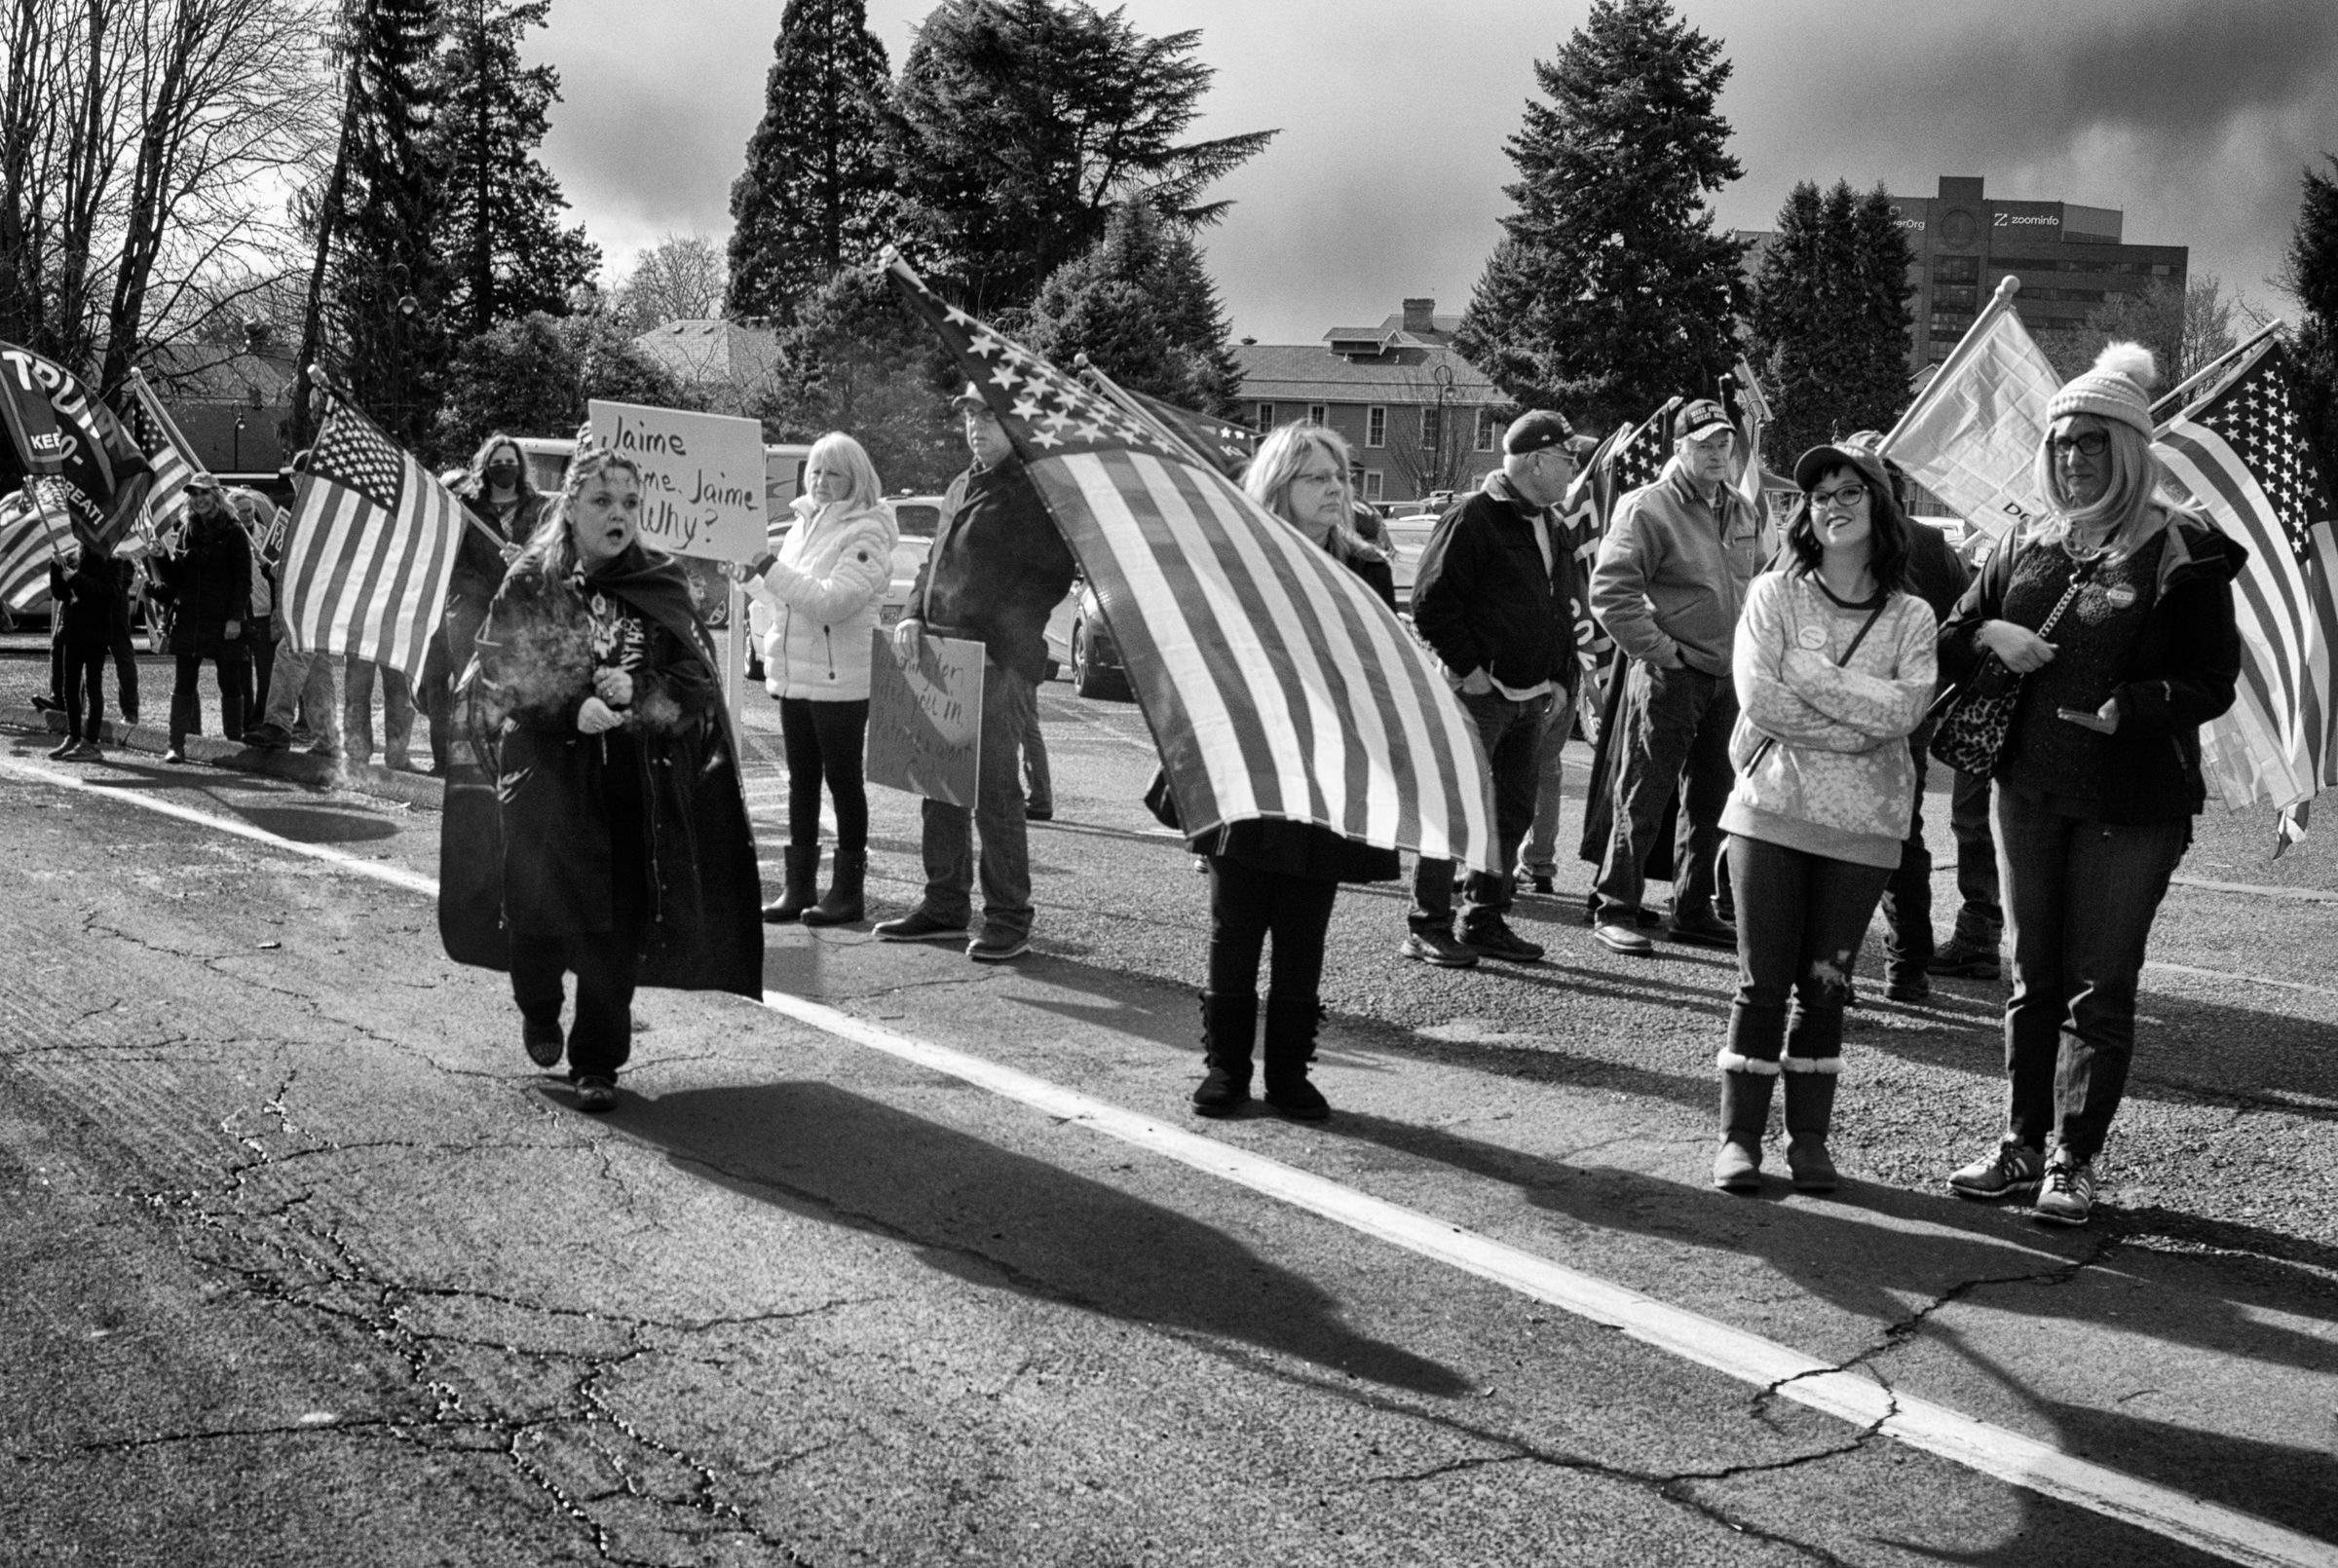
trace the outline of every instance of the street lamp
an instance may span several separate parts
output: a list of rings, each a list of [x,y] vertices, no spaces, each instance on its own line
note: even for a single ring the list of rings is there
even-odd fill
[[[1449,477],[1446,471],[1446,457],[1451,448],[1451,433],[1448,426],[1449,408],[1454,377],[1450,365],[1441,361],[1433,367],[1432,376],[1438,388],[1437,396],[1438,419],[1436,423],[1437,440],[1430,475],[1430,490],[1456,488],[1455,476]]]
[[[240,453],[241,438],[245,427],[245,417],[244,412],[239,408],[233,428],[231,469],[237,472],[242,472]]]

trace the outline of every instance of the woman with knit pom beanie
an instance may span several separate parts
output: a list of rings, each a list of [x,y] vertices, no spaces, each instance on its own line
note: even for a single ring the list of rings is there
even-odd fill
[[[2115,343],[2055,396],[2037,461],[2037,487],[2052,508],[2043,523],[1994,555],[1941,631],[1942,675],[1961,681],[1991,657],[2022,680],[2010,729],[1990,775],[2014,983],[2004,1021],[2010,1113],[2000,1147],[1947,1177],[1956,1193],[1982,1200],[2034,1194],[2039,1219],[2084,1225],[2096,1196],[2095,1165],[2125,1087],[2133,1043],[2135,993],[2152,921],[2205,802],[2198,728],[2232,706],[2241,658],[2231,588],[2248,551],[2174,500],[2152,450],[2149,392],[2159,378],[2150,352],[2132,343]]]

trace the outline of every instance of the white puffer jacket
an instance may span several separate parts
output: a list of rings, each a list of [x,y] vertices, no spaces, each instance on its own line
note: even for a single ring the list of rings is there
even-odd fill
[[[774,698],[848,701],[868,698],[870,689],[870,633],[879,621],[879,606],[892,576],[891,556],[899,532],[890,512],[881,505],[857,507],[847,502],[821,506],[806,496],[791,504],[799,518],[768,571],[749,586],[751,626],[763,651],[767,690]]]

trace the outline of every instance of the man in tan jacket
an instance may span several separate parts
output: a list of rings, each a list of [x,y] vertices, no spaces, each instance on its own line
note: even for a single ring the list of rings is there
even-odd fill
[[[1676,940],[1734,949],[1736,931],[1713,913],[1721,813],[1733,781],[1726,746],[1738,710],[1731,675],[1732,643],[1747,585],[1768,557],[1764,522],[1732,485],[1739,461],[1736,431],[1719,404],[1701,398],[1685,405],[1674,419],[1675,455],[1657,481],[1622,498],[1599,553],[1590,587],[1592,612],[1626,658],[1610,834],[1593,887],[1596,938],[1616,952],[1651,955],[1642,906],[1645,863],[1676,789],[1680,796],[1670,933]]]

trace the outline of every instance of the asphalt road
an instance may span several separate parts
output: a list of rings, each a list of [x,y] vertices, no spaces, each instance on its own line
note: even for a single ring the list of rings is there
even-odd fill
[[[1703,1185],[1730,960],[1691,949],[1634,963],[1598,949],[1578,919],[1583,867],[1518,921],[1552,950],[1544,965],[1444,973],[1398,960],[1405,903],[1394,888],[1345,891],[1336,916],[1320,1081],[1339,1111],[1325,1126],[1189,1118],[1205,883],[1137,803],[1152,756],[1133,707],[1075,699],[1059,682],[1044,696],[1059,820],[1033,829],[1038,952],[1002,969],[845,929],[773,931],[766,979],[776,1005],[648,991],[619,1110],[589,1119],[524,1058],[500,979],[447,963],[434,940],[435,814],[126,752],[97,768],[47,764],[34,736],[0,736],[0,922],[18,948],[0,990],[0,1559],[32,1563],[2021,1563],[2338,1562],[2338,879],[2323,842],[2270,863],[2264,823],[2209,819],[2157,927],[2136,1078],[2109,1153],[2107,1211],[2081,1234],[1946,1197],[1939,1177],[1988,1140],[1998,1110],[1994,984],[1947,982],[1926,1006],[1863,1008],[1846,1051],[1835,1198],[1724,1198]],[[883,914],[915,896],[914,803],[879,790],[871,894]],[[752,794],[767,854],[778,843],[775,748],[759,741]],[[1980,1437],[1953,1458],[1915,1419],[1944,1409]],[[2053,1455],[2131,1486],[2074,1500]],[[1877,1418],[1829,1414],[1820,1386],[1869,1391]],[[0,659],[0,709],[20,701],[29,661]],[[2246,1558],[2232,1514],[2273,1527]]]

